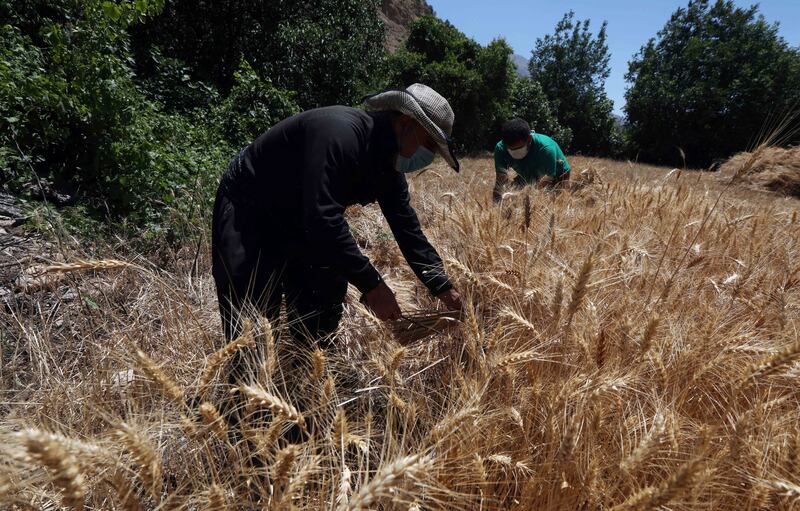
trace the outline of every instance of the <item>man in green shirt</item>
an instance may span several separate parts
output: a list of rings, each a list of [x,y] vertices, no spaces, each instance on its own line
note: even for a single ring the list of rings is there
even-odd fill
[[[507,172],[509,167],[513,168],[517,174],[511,185],[519,187],[535,183],[541,188],[552,187],[570,178],[570,166],[559,145],[549,137],[532,131],[527,121],[517,118],[506,122],[502,127],[502,140],[497,143],[494,153],[496,176],[496,181],[493,193],[493,199],[496,203],[501,199],[503,191],[509,181]]]

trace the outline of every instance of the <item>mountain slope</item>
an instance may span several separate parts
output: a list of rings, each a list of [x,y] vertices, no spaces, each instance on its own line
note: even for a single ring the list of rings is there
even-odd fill
[[[386,26],[386,46],[390,51],[394,51],[401,46],[403,41],[408,34],[410,24],[416,19],[421,16],[434,14],[432,7],[424,0],[382,0],[379,13]]]
[[[530,60],[518,54],[514,54],[510,56],[512,63],[514,63],[518,75],[526,77],[529,76],[528,65]]]

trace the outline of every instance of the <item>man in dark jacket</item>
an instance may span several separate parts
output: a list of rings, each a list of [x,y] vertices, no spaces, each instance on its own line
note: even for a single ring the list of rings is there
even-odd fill
[[[283,297],[296,338],[317,340],[325,347],[341,318],[348,281],[361,291],[364,303],[382,320],[399,319],[401,312],[394,295],[367,258],[360,251],[343,216],[348,205],[378,202],[403,254],[419,280],[452,311],[462,308],[462,299],[445,274],[440,257],[424,235],[411,204],[405,174],[430,164],[437,150],[457,172],[460,167],[451,150],[450,137],[454,116],[446,100],[426,85],[415,84],[404,90],[388,91],[365,99],[369,112],[340,105],[309,110],[279,122],[243,150],[231,163],[221,181],[214,206],[212,239],[213,267],[224,331],[228,340],[239,335],[242,318],[255,311],[277,321]]]

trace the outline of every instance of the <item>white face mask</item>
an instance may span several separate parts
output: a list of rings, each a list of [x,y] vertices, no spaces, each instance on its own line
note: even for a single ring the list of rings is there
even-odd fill
[[[527,144],[521,148],[513,149],[507,149],[508,153],[510,154],[512,158],[519,160],[524,158],[528,153],[529,148],[529,144]]]
[[[420,145],[413,155],[409,157],[405,157],[399,154],[398,155],[395,164],[395,169],[400,172],[405,173],[415,172],[431,164],[436,154],[423,145]]]

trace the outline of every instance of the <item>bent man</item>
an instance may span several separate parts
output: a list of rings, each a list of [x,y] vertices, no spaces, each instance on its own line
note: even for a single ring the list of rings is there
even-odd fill
[[[536,184],[542,188],[555,186],[570,178],[570,166],[560,147],[552,138],[532,131],[527,121],[517,118],[504,123],[502,127],[502,139],[495,145],[494,156],[496,175],[496,181],[493,193],[493,201],[498,202],[502,197],[503,191],[509,183],[508,168],[513,168],[518,175],[510,185],[520,187],[529,184]]]
[[[447,101],[430,87],[417,83],[404,90],[391,90],[365,99],[369,112],[340,105],[309,110],[279,122],[240,152],[223,175],[215,200],[212,233],[213,269],[225,337],[232,340],[241,330],[240,314],[253,310],[276,322],[283,298],[295,339],[318,341],[323,348],[329,344],[341,318],[348,282],[361,290],[365,304],[382,320],[399,319],[401,312],[394,295],[356,243],[343,214],[348,205],[378,203],[407,262],[421,282],[451,310],[462,308],[462,299],[445,274],[440,257],[424,235],[411,204],[405,175],[429,165],[438,151],[455,171],[460,169],[449,140],[455,115]]]

